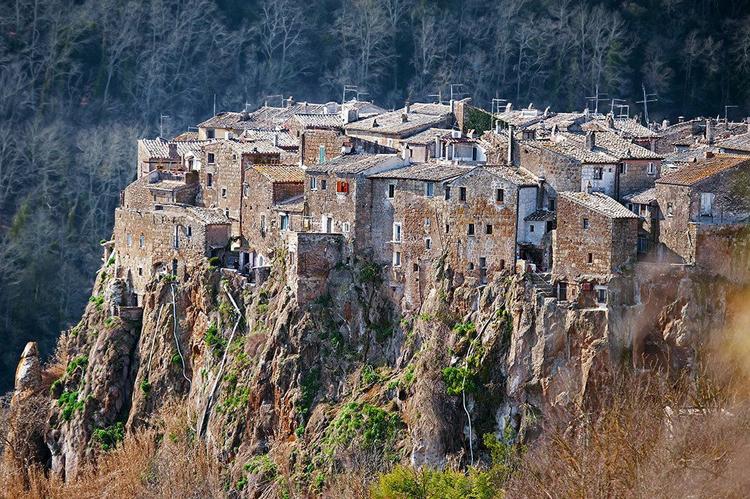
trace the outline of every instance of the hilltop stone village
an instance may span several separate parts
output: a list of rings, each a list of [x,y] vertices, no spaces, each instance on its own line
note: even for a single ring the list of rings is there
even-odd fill
[[[193,264],[205,258],[258,284],[268,277],[274,259],[283,258],[289,272],[288,284],[302,304],[322,294],[328,270],[353,258],[377,264],[394,299],[406,311],[419,307],[438,262],[447,263],[454,283],[482,286],[499,273],[527,273],[543,292],[563,304],[606,308],[610,294],[608,282],[634,265],[660,263],[695,267],[736,282],[746,280],[750,272],[746,233],[750,217],[750,135],[748,123],[702,118],[644,126],[638,119],[591,112],[554,112],[527,107],[517,110],[511,103],[494,114],[473,106],[470,99],[438,103],[407,103],[402,109],[387,111],[372,103],[360,101],[318,104],[289,100],[281,107],[264,106],[253,112],[222,112],[197,125],[197,130],[169,138],[138,140],[137,179],[122,192],[112,241],[105,243],[107,259],[114,250],[117,274],[128,286],[127,308],[140,309],[147,284],[161,272],[183,280]]]

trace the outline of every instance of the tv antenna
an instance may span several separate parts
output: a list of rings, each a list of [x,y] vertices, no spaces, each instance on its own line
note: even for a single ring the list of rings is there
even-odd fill
[[[278,98],[280,102],[280,106],[278,107],[283,107],[284,102],[284,98],[283,94],[275,94],[271,95],[267,95],[264,100],[264,106],[268,107],[268,105],[269,99],[276,98]]]
[[[163,138],[163,132],[164,120],[171,118],[169,117],[171,116],[161,114],[160,117],[160,132],[159,136]]]
[[[724,106],[725,112],[724,120],[728,125],[728,110],[731,108],[737,108],[740,106],[734,105],[726,105]]]
[[[450,85],[449,83],[450,89],[450,99],[451,101],[454,100],[454,93],[458,93],[456,92],[454,92],[454,87],[459,88],[464,86],[464,85],[459,83],[455,84],[451,83]]]
[[[356,98],[359,92],[358,91],[358,86],[356,85],[344,85],[343,89],[342,98],[342,104],[346,101],[346,97],[347,93],[355,92],[355,97]]]
[[[442,92],[439,88],[438,91],[436,94],[428,94],[427,97],[437,97],[437,102],[438,104],[442,104]]]
[[[586,97],[587,101],[587,107],[588,109],[589,102],[593,101],[595,107],[594,110],[594,114],[598,114],[598,106],[599,102],[604,102],[608,101],[606,93],[600,93],[599,89],[599,85],[597,83],[595,90],[595,95],[593,96]]]
[[[647,127],[650,124],[648,112],[648,103],[653,102],[658,102],[658,98],[656,93],[650,93],[650,94],[646,92],[645,84],[642,83],[643,100],[635,102],[639,104],[643,104],[644,108],[644,115]]]
[[[627,108],[629,114],[629,105],[625,104],[626,100],[622,99],[612,98],[611,101],[610,113],[614,116],[614,112],[615,108],[619,108],[618,118],[622,117],[622,109]]]

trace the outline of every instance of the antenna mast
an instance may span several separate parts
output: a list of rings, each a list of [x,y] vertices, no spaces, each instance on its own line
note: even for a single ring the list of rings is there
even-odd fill
[[[595,90],[595,95],[593,96],[586,97],[587,101],[587,108],[588,106],[588,102],[593,101],[595,106],[594,114],[598,114],[598,106],[599,102],[605,102],[609,99],[603,97],[607,97],[607,93],[600,93],[599,89],[599,85],[597,83]]]
[[[162,139],[163,137],[163,130],[164,120],[170,118],[170,116],[161,114],[160,117],[160,133],[159,135]]]
[[[650,123],[648,111],[648,103],[653,102],[658,102],[658,98],[656,93],[652,93],[650,94],[646,92],[645,84],[642,83],[643,101],[636,101],[636,103],[643,104],[644,108],[644,115],[647,127]]]

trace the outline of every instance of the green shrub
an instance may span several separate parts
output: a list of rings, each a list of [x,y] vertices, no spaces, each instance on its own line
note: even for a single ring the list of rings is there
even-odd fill
[[[442,377],[446,387],[446,392],[450,395],[461,395],[464,390],[468,393],[472,393],[476,392],[476,385],[474,379],[475,373],[464,367],[447,367],[442,370]]]
[[[64,382],[63,378],[58,378],[60,379],[55,380],[50,387],[50,396],[55,397],[57,393],[61,390],[64,384]]]
[[[147,378],[145,378],[141,381],[140,386],[140,388],[144,394],[148,395],[150,393],[152,385],[151,384]]]
[[[278,476],[278,467],[274,461],[266,454],[263,455],[255,456],[244,465],[244,470],[249,473],[260,475],[262,479],[271,481],[276,479]]]
[[[216,324],[211,323],[205,333],[204,339],[208,347],[213,351],[216,356],[221,356],[223,353],[227,345],[227,340],[220,335]]]
[[[63,420],[70,421],[74,413],[83,409],[84,405],[84,401],[79,399],[80,392],[77,390],[75,391],[66,391],[61,394],[58,400],[58,405],[61,409],[61,416]]]
[[[208,259],[208,262],[210,266],[215,268],[220,266],[221,265],[221,261],[219,257],[218,257],[215,256]]]
[[[102,450],[107,451],[115,448],[117,444],[123,440],[125,435],[124,427],[122,422],[118,422],[113,425],[105,428],[99,428],[94,430],[93,435],[94,440],[99,443]]]
[[[408,388],[412,386],[416,379],[416,367],[414,363],[410,363],[405,370],[402,379],[403,387]]]
[[[97,310],[102,310],[104,301],[104,299],[103,295],[94,295],[89,298],[89,302],[94,303]]]
[[[385,449],[391,446],[396,437],[401,426],[401,420],[398,414],[389,412],[379,407],[366,403],[351,402],[344,405],[339,413],[329,426],[324,437],[324,446],[327,454],[332,455],[336,448],[341,447],[349,448],[353,445],[357,445],[365,449]]]
[[[474,323],[470,321],[465,321],[467,322],[463,322],[455,324],[453,328],[453,332],[458,335],[464,337],[472,337],[476,332],[476,327]]]
[[[109,258],[106,264],[107,268],[108,267],[112,266],[115,262],[115,257],[114,252]]]
[[[494,488],[486,474],[475,469],[469,470],[468,475],[458,471],[425,469],[417,470],[404,466],[398,466],[390,472],[381,476],[371,488],[371,498],[376,499],[461,499],[465,498],[476,499],[489,499],[503,496],[503,492]]]
[[[364,386],[368,386],[381,381],[381,377],[379,373],[370,365],[366,364],[363,368],[361,372],[361,380]]]
[[[88,363],[88,355],[79,355],[72,359],[68,364],[66,368],[66,375],[70,375],[80,368],[81,372],[84,373]]]
[[[381,282],[381,270],[379,266],[371,262],[369,262],[361,268],[359,275],[360,281],[364,283],[372,283],[376,284]]]
[[[179,353],[175,353],[171,358],[171,363],[174,365],[181,365],[182,363],[183,358],[182,357]]]
[[[304,377],[301,384],[301,397],[297,409],[297,414],[301,416],[307,415],[318,392],[320,385],[320,370],[316,368],[309,371]]]

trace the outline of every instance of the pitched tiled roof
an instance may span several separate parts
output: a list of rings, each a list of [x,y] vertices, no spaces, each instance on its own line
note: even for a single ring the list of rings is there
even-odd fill
[[[554,221],[556,218],[556,211],[541,210],[537,210],[524,218],[524,221]]]
[[[288,107],[280,107],[264,106],[253,112],[223,112],[199,124],[198,127],[205,128],[221,128],[238,130],[255,128],[262,129],[271,129],[280,126],[294,114],[325,114],[325,105],[319,104],[307,103],[303,102],[294,104]]]
[[[203,146],[212,142],[214,140],[198,141],[168,141],[159,137],[155,139],[140,139],[138,142],[144,146],[150,158],[169,158],[169,144],[172,143],[177,145],[177,154],[183,156],[190,152],[198,154]]]
[[[642,139],[656,137],[658,134],[640,124],[637,120],[630,118],[618,118],[613,120],[614,130],[621,132],[623,136],[630,138],[637,138]],[[612,130],[607,123],[607,117],[603,116],[601,118],[588,122],[581,127],[585,130],[592,130],[601,131]]]
[[[272,142],[264,140],[258,140],[250,141],[231,139],[220,139],[215,142],[218,143],[229,145],[233,150],[239,154],[250,154],[254,153],[269,154],[275,153],[280,154],[285,153],[284,150],[274,146]]]
[[[559,136],[557,139],[551,140],[530,141],[525,143],[530,145],[542,147],[554,152],[574,159],[582,163],[591,164],[612,164],[617,163],[617,158],[607,153],[607,151],[599,147],[594,147],[593,151],[584,147],[584,143],[578,140],[577,138],[573,140],[567,137]]]
[[[650,204],[656,200],[656,189],[657,188],[653,187],[637,193],[631,194],[623,197],[624,200],[632,203],[641,204]]]
[[[450,105],[445,104],[431,103],[412,103],[410,106],[410,111],[420,113],[422,114],[437,115],[441,116],[449,114],[451,113]]]
[[[656,180],[656,183],[687,186],[691,186],[712,176],[733,168],[741,166],[750,166],[750,158],[724,155],[717,155],[715,157],[701,160],[694,163],[690,163],[676,171],[668,173]]]
[[[525,128],[541,121],[545,118],[543,113],[537,110],[532,109],[530,110],[512,110],[503,112],[496,115],[496,118],[510,125],[521,128]]]
[[[737,135],[729,139],[720,142],[716,145],[723,149],[737,151],[750,152],[750,133],[745,133],[747,134]]]
[[[198,132],[194,131],[186,131],[178,135],[171,140],[176,142],[180,141],[182,142],[197,141],[198,139]]]
[[[662,159],[660,155],[645,148],[629,141],[608,130],[595,131],[595,149],[603,152],[619,160],[628,159]],[[564,133],[565,138],[576,141],[581,145],[585,144],[585,136],[578,134]]]
[[[562,192],[558,195],[565,199],[580,204],[593,211],[611,218],[638,218],[638,216],[621,204],[612,198],[604,194],[595,192],[594,193],[578,192]]]
[[[312,165],[306,167],[306,171],[313,173],[361,174],[366,173],[368,170],[380,167],[384,169],[397,166],[401,164],[401,160],[397,155],[391,154],[347,154],[332,159],[322,164]]]
[[[697,148],[693,148],[682,151],[675,152],[665,155],[664,160],[665,163],[686,163],[695,162],[700,159],[705,157],[705,152],[710,149],[706,146],[702,146]]]
[[[276,204],[274,207],[276,210],[288,212],[304,212],[304,196],[305,195],[301,194],[284,200]]]
[[[207,225],[226,224],[230,223],[229,219],[222,210],[215,208],[208,208],[193,206],[184,206],[184,208],[187,212]]]
[[[451,111],[443,114],[428,114],[414,111],[413,104],[410,112],[406,114],[408,121],[403,121],[402,116],[404,113],[404,109],[378,115],[376,117],[363,119],[343,126],[347,132],[362,132],[392,134],[396,134],[402,137],[407,137],[430,127],[437,126],[444,124]]]
[[[442,137],[451,134],[452,129],[442,128],[428,128],[428,129],[414,135],[408,138],[405,142],[409,144],[424,145],[434,143],[436,137]]]
[[[299,140],[291,134],[285,131],[266,130],[248,129],[241,134],[241,140],[250,142],[253,141],[262,140],[273,143],[276,139],[279,148],[290,148],[299,147]]]
[[[294,165],[285,165],[280,164],[276,165],[252,165],[251,167],[259,173],[267,178],[274,183],[300,183],[304,182],[304,170],[298,166]]]
[[[296,114],[292,118],[305,128],[322,128],[326,129],[337,128],[341,128],[343,124],[341,116],[337,114]]]
[[[370,175],[370,178],[393,179],[403,179],[433,181],[444,181],[461,175],[471,170],[472,168],[453,165],[446,165],[435,163],[420,163],[399,168],[376,174]]]

